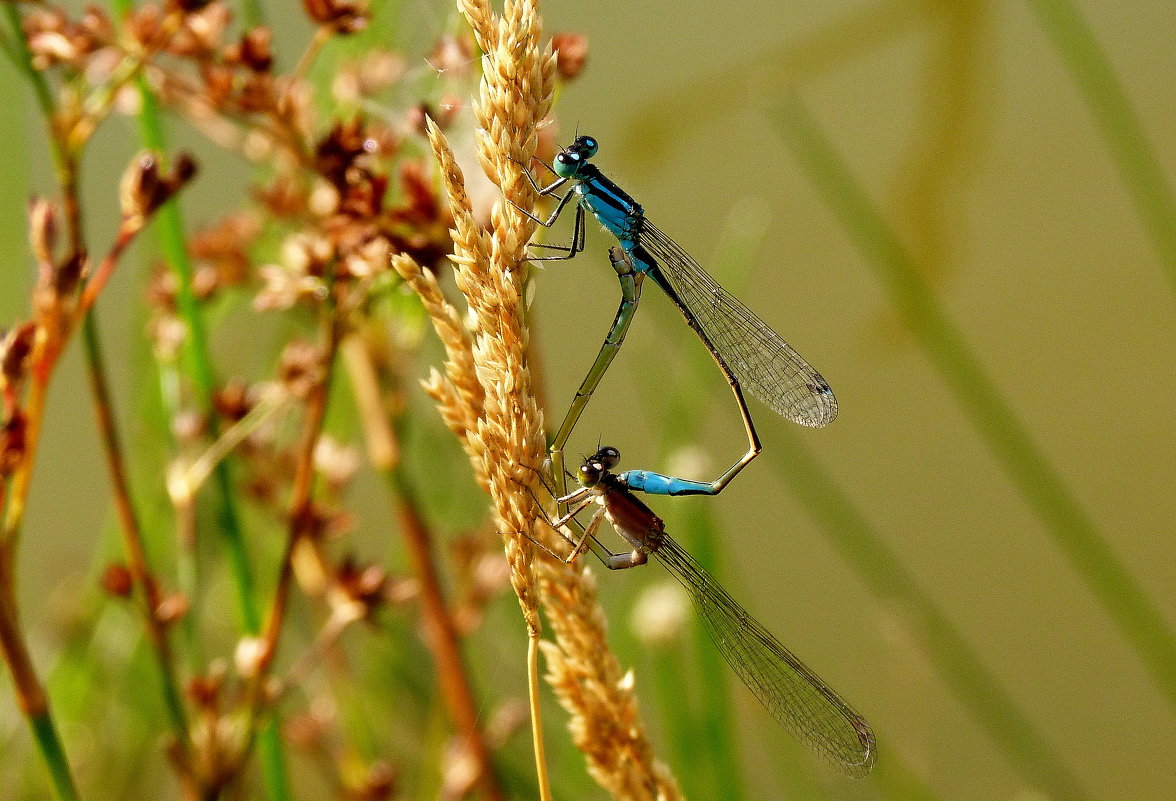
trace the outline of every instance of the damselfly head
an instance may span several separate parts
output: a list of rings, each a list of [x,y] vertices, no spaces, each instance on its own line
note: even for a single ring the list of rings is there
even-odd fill
[[[599,462],[589,458],[582,463],[578,471],[577,478],[578,482],[584,487],[589,488],[595,487],[600,481],[605,471],[603,465]]]
[[[594,137],[586,136],[577,136],[571,145],[565,148],[556,155],[552,166],[555,173],[563,178],[575,178],[580,168],[585,164],[597,153],[599,146],[598,142]]]
[[[591,488],[599,484],[606,474],[619,463],[620,455],[616,448],[604,446],[591,456],[585,458],[579,469],[577,480],[582,486]]]
[[[575,137],[573,144],[568,148],[577,150],[584,159],[589,159],[595,156],[599,148],[599,142],[593,137],[585,135],[579,135]]]
[[[599,463],[605,470],[611,470],[619,464],[620,456],[619,450],[614,447],[608,446],[600,446],[596,454],[592,457],[592,461]]]

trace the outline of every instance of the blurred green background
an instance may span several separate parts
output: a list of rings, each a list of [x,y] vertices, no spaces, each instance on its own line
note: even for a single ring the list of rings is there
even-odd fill
[[[857,784],[811,767],[731,675],[748,797],[937,798],[949,799],[1168,798],[1175,778],[1176,695],[1122,632],[1058,540],[1057,504],[1033,501],[1034,470],[991,408],[966,405],[969,369],[953,379],[952,365],[977,364],[1061,485],[1169,629],[1176,629],[1176,545],[1170,487],[1175,469],[1176,256],[1160,244],[1176,236],[1164,204],[1123,166],[1111,136],[1129,118],[1079,77],[1090,63],[1080,39],[1059,39],[1053,3],[782,3],[766,0],[729,4],[550,1],[542,5],[547,30],[583,32],[590,44],[588,69],[558,100],[561,142],[577,130],[600,138],[599,166],[643,204],[648,215],[788,339],[831,382],[840,403],[840,418],[825,431],[800,430],[751,402],[766,453],[717,499],[654,499],[654,508],[678,532],[710,513],[723,533],[720,573],[733,594],[872,722],[882,747],[877,775]],[[625,348],[578,429],[570,450],[590,452],[598,441],[621,448],[624,466],[666,470],[686,462],[693,477],[713,476],[743,452],[738,417],[720,376],[664,298],[650,288]],[[111,553],[106,482],[77,353],[57,380],[21,552],[21,606],[43,671],[59,664],[80,606],[99,604],[94,578]],[[1176,167],[1174,82],[1176,11],[1169,3],[1084,3],[1077,7],[1131,106],[1166,184]],[[552,418],[558,418],[599,344],[618,299],[604,234],[590,227],[588,252],[571,264],[552,263],[537,276],[534,312]],[[50,187],[39,124],[23,84],[6,63],[0,66],[0,94],[22,112],[2,115],[0,244],[9,255],[0,271],[0,322],[25,316],[31,276],[22,214],[27,196]],[[126,420],[132,420],[147,388],[134,258],[99,305]],[[902,309],[920,294],[892,290],[868,215],[846,210],[846,176],[867,194],[952,328],[923,337]],[[477,521],[477,501],[457,449],[417,446],[413,468],[447,532]],[[470,647],[485,695],[522,692],[522,633],[508,596],[495,623],[515,641],[478,636]],[[642,669],[652,662],[624,625],[637,591],[665,577],[652,569],[600,578],[621,657],[638,668],[637,683],[651,720],[660,719]],[[109,189],[134,147],[116,120],[90,150],[85,183],[96,193],[90,227],[101,232]],[[436,33],[455,23],[450,9],[412,0],[397,8],[395,33],[419,62]],[[193,223],[218,217],[240,164],[207,169],[184,204]],[[551,703],[548,730],[566,798],[602,797],[580,770]],[[361,486],[355,494],[359,539],[371,554],[391,552],[384,502]],[[5,675],[0,681],[0,740],[10,772],[30,748]],[[74,760],[98,759],[111,748],[86,714],[66,712],[62,736]],[[272,354],[241,347],[226,328],[224,374],[261,372]],[[842,160],[824,168],[800,142],[816,134]],[[438,436],[435,415],[419,397],[419,444]],[[690,763],[675,764],[688,788],[709,786]],[[57,683],[54,701],[69,708],[82,690]],[[166,772],[157,752],[121,757]],[[511,756],[525,773],[527,742],[517,738]],[[21,769],[35,789],[40,767]],[[1107,560],[1084,550],[1097,573]],[[139,630],[123,620],[123,639]]]

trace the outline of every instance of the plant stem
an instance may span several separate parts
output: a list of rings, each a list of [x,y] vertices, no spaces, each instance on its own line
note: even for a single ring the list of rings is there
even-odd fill
[[[426,643],[433,655],[439,676],[443,699],[460,737],[477,765],[483,797],[490,801],[500,801],[504,796],[488,745],[479,726],[478,704],[461,652],[458,630],[445,599],[433,545],[435,538],[424,518],[409,473],[402,467],[399,457],[400,450],[395,425],[387,418],[380,400],[379,378],[360,336],[351,336],[345,343],[343,349],[357,404],[357,412],[364,430],[370,460],[388,488],[413,571],[420,585],[421,611],[427,631]],[[544,782],[540,777],[541,796]]]
[[[156,225],[165,262],[177,278],[177,309],[187,328],[185,347],[187,366],[195,386],[200,406],[206,413],[210,434],[214,440],[219,435],[219,424],[215,414],[210,413],[215,379],[202,313],[192,288],[193,269],[186,247],[183,222],[178,202],[169,198],[156,213]],[[225,545],[236,594],[237,611],[245,632],[251,635],[259,633],[261,625],[251,568],[228,462],[220,461],[213,472],[218,504],[216,529],[221,533]],[[275,801],[290,799],[278,721],[271,715],[264,724],[260,736],[260,748],[263,778],[268,796]],[[140,71],[136,76],[136,86],[140,95],[141,107],[138,117],[140,136],[145,146],[161,155],[167,151],[161,116],[155,96]],[[111,0],[118,15],[124,17],[133,11],[131,0]]]
[[[32,731],[49,769],[57,796],[62,801],[78,801],[79,796],[75,787],[68,763],[50,711],[47,706],[40,714],[29,714],[28,718]]]
[[[1001,394],[962,334],[938,302],[913,259],[799,98],[792,94],[780,104],[775,115],[775,122],[864,255],[880,274],[896,306],[1009,477],[1041,519],[1077,571],[1152,672],[1157,684],[1176,707],[1176,641],[1161,614],[1132,576]]]
[[[984,665],[984,661],[931,596],[919,587],[919,583],[844,489],[804,445],[799,434],[789,432],[775,441],[769,451],[777,473],[849,564],[866,583],[876,597],[885,598],[889,604],[909,610],[922,635],[920,640],[941,677],[1027,780],[1053,798],[1070,801],[1082,801],[1088,797],[1078,780],[993,674]]]
[[[137,515],[127,479],[122,447],[113,413],[97,322],[92,314],[88,314],[82,324],[87,366],[93,394],[98,430],[104,446],[116,512],[119,518],[129,570],[140,591],[148,636],[158,664],[164,700],[180,752],[184,773],[190,772],[191,746],[185,711],[175,671],[175,663],[169,643],[166,626],[156,613],[162,600],[158,582],[151,573]]]
[[[323,313],[329,319],[323,320],[326,333],[320,366],[322,373],[320,380],[315,383],[306,400],[306,415],[303,425],[302,438],[297,448],[291,494],[287,540],[269,613],[261,634],[263,645],[259,676],[263,678],[271,668],[289,600],[294,574],[294,556],[297,548],[310,540],[315,517],[313,492],[315,471],[314,462],[315,450],[323,429],[330,392],[330,384],[343,326],[333,303],[328,303]]]
[[[3,500],[3,516],[0,533],[0,648],[11,675],[18,703],[29,724],[38,748],[50,774],[57,797],[63,801],[75,801],[79,798],[66,755],[55,726],[47,697],[34,668],[19,622],[15,584],[15,556],[39,435],[51,370],[62,344],[53,340],[57,332],[41,332],[51,340],[36,349],[30,393],[24,408],[26,416],[25,453],[11,483],[0,489]],[[31,84],[48,124],[50,146],[66,209],[75,254],[80,240],[80,220],[73,193],[76,188],[73,166],[61,146],[55,131],[53,98],[45,79],[33,66],[19,11],[14,4],[4,3],[4,12],[12,29],[11,52]]]
[[[418,503],[407,472],[397,464],[380,471],[394,501],[395,512],[413,571],[420,584],[422,613],[428,633],[426,640],[436,663],[443,696],[463,744],[477,764],[482,796],[489,801],[501,801],[504,796],[490,756],[490,751],[479,727],[478,707],[461,654],[457,629],[443,596],[432,543],[433,536],[421,516]]]
[[[1067,0],[1029,0],[1029,4],[1067,64],[1075,82],[1082,93],[1104,136],[1108,150],[1116,161],[1125,184],[1146,227],[1171,284],[1176,288],[1176,200],[1156,154],[1143,131],[1143,127],[1115,71],[1077,7]]]

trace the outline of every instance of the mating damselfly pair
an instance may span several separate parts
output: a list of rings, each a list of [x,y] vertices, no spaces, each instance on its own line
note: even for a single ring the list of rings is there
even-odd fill
[[[782,727],[851,776],[866,775],[876,760],[875,738],[867,722],[738,604],[664,529],[663,523],[634,492],[662,495],[717,495],[761,452],[761,445],[744,398],[744,388],[782,416],[806,426],[823,427],[835,418],[838,406],[828,383],[785,341],[751,311],[717,284],[684,249],[646,220],[641,206],[590,162],[600,147],[593,137],[579,136],[547,167],[558,177],[541,187],[528,170],[523,170],[539,195],[556,197],[556,206],[546,220],[521,211],[543,227],[551,227],[574,201],[576,222],[568,245],[533,244],[557,253],[531,260],[568,260],[585,249],[585,216],[590,213],[620,243],[609,254],[621,286],[622,299],[606,338],[549,447],[559,509],[566,510],[553,524],[573,530],[571,560],[588,548],[611,570],[643,564],[651,553],[685,587],[721,655]],[[582,463],[576,476],[581,487],[567,493],[563,453],[577,423],[620,348],[638,307],[643,281],[648,276],[670,298],[722,371],[736,400],[748,440],[748,451],[719,477],[707,483],[639,469],[614,474],[620,453],[604,446]],[[627,553],[612,553],[595,538],[605,519],[633,548]],[[575,516],[593,502],[600,507],[586,527]]]

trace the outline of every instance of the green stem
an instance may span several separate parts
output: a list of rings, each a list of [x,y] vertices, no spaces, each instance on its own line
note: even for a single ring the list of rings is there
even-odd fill
[[[728,799],[745,799],[739,751],[739,738],[731,695],[730,671],[696,615],[690,630],[698,660],[701,701],[698,725],[707,756],[713,770],[714,784],[710,789]],[[684,539],[692,556],[715,575],[723,575],[719,567],[718,528],[708,506],[682,517]]]
[[[1103,133],[1108,149],[1117,163],[1127,188],[1133,198],[1171,283],[1176,287],[1176,200],[1155,152],[1144,133],[1140,119],[1133,108],[1115,71],[1077,8],[1066,0],[1028,0],[1042,26],[1052,38]]]
[[[54,723],[48,699],[36,673],[19,624],[15,598],[15,558],[16,536],[14,531],[0,535],[0,646],[9,669],[16,694],[52,780],[57,797],[63,801],[75,801],[79,798],[66,755]],[[14,4],[4,3],[4,13],[12,29],[12,37],[6,49],[31,84],[50,130],[50,148],[56,172],[64,190],[72,173],[71,166],[54,133],[54,111],[53,96],[43,75],[34,68],[18,10]],[[23,507],[24,497],[13,498],[9,492],[3,492],[3,507],[5,526],[15,513],[10,504],[14,502]],[[35,442],[30,442],[28,447],[35,448]]]
[[[156,223],[165,260],[178,277],[177,307],[188,328],[186,355],[202,408],[211,411],[214,377],[200,306],[192,289],[193,268],[185,246],[181,213],[175,200],[169,200],[158,211]],[[226,547],[236,595],[237,612],[247,634],[256,636],[261,630],[261,616],[257,603],[251,567],[228,462],[223,460],[214,468],[213,477],[218,497],[217,527]],[[275,801],[291,798],[285,770],[285,761],[276,711],[266,719],[260,734],[260,749],[263,775],[268,796]],[[155,106],[154,101],[146,101],[145,83],[139,81],[144,100],[141,121]],[[208,414],[209,432],[214,439],[220,432],[215,415]],[[162,145],[149,142],[144,136],[147,146],[162,153]],[[143,128],[159,129],[157,117],[151,125],[144,123]]]
[[[15,3],[3,3],[3,9],[13,33],[10,49],[17,67],[23,72],[30,82],[52,134],[55,119],[54,112],[55,107],[53,95],[42,73],[33,67],[32,56],[23,28],[20,13]],[[62,173],[64,155],[59,148],[57,137],[50,135],[51,153],[58,173]]]
[[[84,318],[82,326],[86,360],[94,396],[100,431],[107,457],[116,503],[119,507],[121,527],[131,572],[141,589],[149,636],[160,672],[161,688],[176,740],[184,757],[184,769],[188,770],[191,747],[183,701],[177,685],[172,654],[168,641],[166,627],[155,614],[159,599],[156,583],[150,574],[137,513],[133,504],[123,462],[123,453],[107,386],[105,366],[97,320],[92,312]]]
[[[778,107],[775,122],[868,261],[875,267],[890,293],[891,299],[1008,475],[1104,608],[1152,671],[1157,684],[1176,707],[1176,641],[1157,608],[1140,587],[1000,393],[960,331],[939,304],[919,267],[798,97],[790,96]]]
[[[164,259],[178,279],[177,308],[187,327],[186,356],[202,410],[211,410],[215,378],[201,309],[192,288],[193,267],[186,248],[182,216],[177,201],[170,199],[159,209],[155,222]],[[219,504],[217,520],[227,551],[236,594],[237,610],[244,629],[250,635],[257,635],[261,629],[261,616],[258,608],[251,568],[228,463],[221,460],[215,469],[214,478]],[[282,801],[291,797],[286,777],[278,721],[271,715],[264,724],[260,737],[264,779],[269,798]],[[141,139],[146,147],[162,155],[166,150],[162,119],[155,96],[140,72],[136,79],[142,107],[138,116]],[[134,9],[130,0],[112,0],[116,13],[123,18]],[[219,428],[215,415],[210,413],[208,417],[210,435],[215,439]]]
[[[28,720],[34,737],[37,742],[52,778],[57,796],[61,801],[78,801],[79,796],[75,787],[66,756],[63,749],[50,711],[46,708],[41,714],[30,716]]]
[[[985,668],[981,656],[972,649],[965,638],[887,544],[886,538],[869,523],[867,516],[803,444],[798,434],[791,432],[774,440],[769,452],[779,477],[785,481],[810,515],[821,524],[825,535],[877,596],[912,613],[924,636],[920,640],[944,681],[1029,781],[1034,783],[1051,798],[1078,801],[1088,798],[1079,782],[992,673]]]

